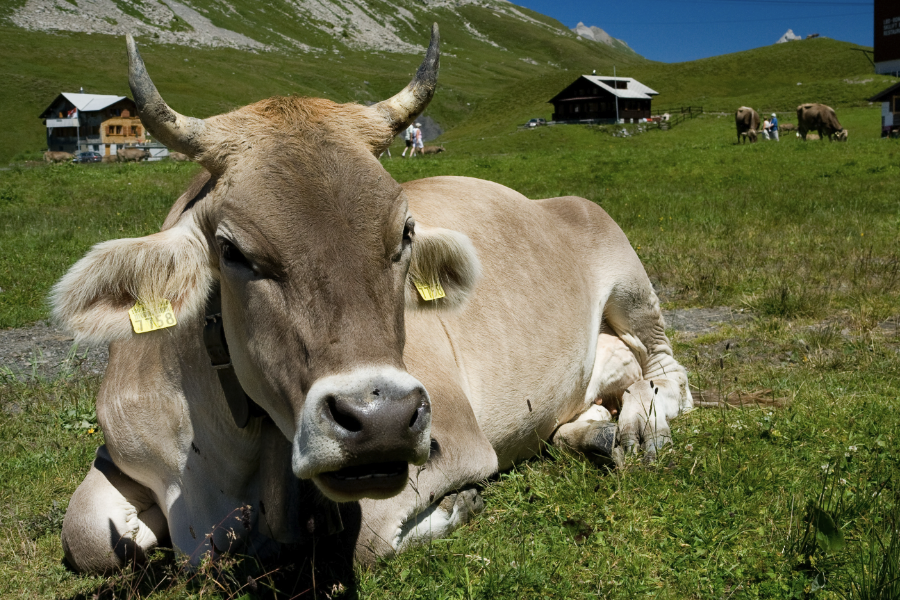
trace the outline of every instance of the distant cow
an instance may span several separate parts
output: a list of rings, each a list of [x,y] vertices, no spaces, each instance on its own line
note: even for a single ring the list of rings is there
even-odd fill
[[[820,138],[828,137],[832,140],[847,141],[847,132],[840,124],[833,109],[823,104],[814,103],[812,104],[804,104],[797,107],[797,113],[799,133],[804,140],[808,139],[807,132],[812,131],[817,131]]]
[[[45,161],[49,163],[68,162],[74,159],[74,155],[72,153],[59,151],[46,151],[43,156]]]
[[[789,123],[785,123],[780,125],[779,126],[782,131],[794,131],[798,128],[793,124]]]
[[[739,143],[748,139],[752,143],[757,142],[757,132],[760,121],[758,113],[753,108],[742,106],[735,112],[735,121]]]
[[[137,162],[149,158],[150,154],[147,150],[135,148],[125,148],[118,150],[117,154],[118,160],[124,162],[133,161]]]
[[[170,160],[179,162],[186,161],[190,161],[190,157],[185,154],[178,152],[171,152],[169,155]]]
[[[437,154],[445,151],[444,147],[432,146],[425,146],[421,151],[422,154]]]

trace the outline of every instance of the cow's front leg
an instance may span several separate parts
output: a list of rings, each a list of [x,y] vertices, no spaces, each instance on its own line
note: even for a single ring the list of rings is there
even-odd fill
[[[624,397],[618,424],[620,442],[625,451],[632,451],[639,447],[645,451],[647,459],[652,460],[659,449],[673,440],[668,421],[679,414],[679,402],[682,395],[679,383],[664,378],[642,380],[629,387]]]
[[[100,446],[88,474],[72,496],[62,525],[61,540],[66,559],[73,568],[80,572],[101,574],[120,569],[130,563],[144,561],[149,551],[168,539],[167,521],[150,490],[123,474],[111,460],[105,446]]]
[[[554,446],[565,448],[584,454],[595,462],[607,466],[620,462],[620,453],[616,453],[617,426],[608,410],[601,405],[594,404],[574,421],[560,426],[551,439]]]

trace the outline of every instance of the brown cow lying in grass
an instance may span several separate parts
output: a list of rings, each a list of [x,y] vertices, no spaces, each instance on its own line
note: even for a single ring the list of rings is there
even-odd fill
[[[650,456],[672,439],[668,421],[693,405],[685,370],[674,358],[657,296],[625,234],[599,205],[579,197],[532,200],[499,184],[472,178],[442,176],[398,184],[376,158],[425,109],[435,90],[438,64],[437,25],[426,56],[413,81],[396,95],[371,106],[292,96],[268,99],[202,120],[177,113],[163,101],[129,35],[130,84],[141,120],[155,138],[206,168],[175,203],[158,234],[99,243],[60,280],[53,292],[54,316],[82,341],[110,344],[109,364],[95,405],[106,442],[69,504],[61,530],[66,559],[80,571],[106,572],[144,558],[149,550],[168,541],[196,566],[205,556],[242,549],[251,553],[277,542],[295,542],[310,531],[296,510],[327,506],[349,527],[354,510],[356,558],[364,563],[451,532],[482,507],[476,485],[482,479],[540,452],[548,442],[607,459],[640,447]],[[302,481],[316,493],[301,502],[291,492]],[[620,409],[617,424],[597,401],[614,402]]]
[[[45,161],[49,163],[69,162],[74,159],[74,154],[68,152],[56,151],[46,151],[43,156]]]
[[[445,151],[444,147],[432,146],[426,146],[419,152],[422,154],[429,155],[433,154],[437,154]]]

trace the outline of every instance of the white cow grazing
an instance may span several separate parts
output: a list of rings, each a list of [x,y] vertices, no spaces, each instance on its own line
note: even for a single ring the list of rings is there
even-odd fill
[[[150,80],[129,37],[130,82],[142,121],[155,137],[208,169],[174,205],[160,234],[98,244],[55,287],[54,315],[81,339],[110,343],[110,362],[96,405],[107,441],[69,505],[61,535],[68,560],[81,571],[109,572],[167,539],[189,557],[297,538],[296,510],[290,491],[298,479],[312,481],[324,502],[361,502],[363,522],[356,533],[357,558],[365,561],[451,530],[481,506],[472,484],[539,451],[544,440],[608,456],[617,436],[598,400],[621,402],[617,433],[623,446],[654,451],[671,439],[667,420],[692,406],[685,370],[674,360],[655,292],[624,234],[601,208],[579,197],[531,200],[503,186],[472,178],[440,177],[397,185],[375,158],[426,106],[435,88],[438,58],[436,25],[428,53],[413,82],[395,97],[370,107],[304,98],[273,98],[206,120],[187,118],[167,107]],[[220,382],[203,342],[205,317],[218,312],[228,343]],[[129,309],[157,311],[154,331],[144,332],[151,321],[129,321]],[[243,391],[269,416],[249,414]]]

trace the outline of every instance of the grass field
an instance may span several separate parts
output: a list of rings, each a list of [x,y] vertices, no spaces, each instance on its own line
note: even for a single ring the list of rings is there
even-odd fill
[[[674,421],[675,443],[651,466],[632,458],[623,470],[605,474],[578,457],[549,452],[485,484],[486,512],[450,538],[409,552],[370,571],[359,571],[344,594],[320,587],[316,597],[473,598],[897,598],[900,545],[898,414],[900,256],[895,242],[900,231],[900,144],[880,139],[877,106],[838,110],[851,135],[848,144],[784,140],[737,146],[731,116],[704,115],[667,132],[651,131],[628,138],[613,137],[607,129],[572,126],[515,131],[508,126],[447,133],[447,154],[420,160],[382,160],[389,172],[400,181],[442,174],[468,175],[499,181],[535,198],[576,193],[600,203],[623,228],[640,255],[667,308],[727,306],[748,311],[752,318],[696,338],[672,332],[676,357],[689,368],[692,385],[709,399],[749,398],[747,407],[701,408]],[[134,574],[106,580],[72,575],[60,563],[59,527],[70,495],[81,479],[101,438],[89,430],[98,380],[76,374],[51,381],[20,382],[6,376],[0,385],[0,481],[0,597],[68,597],[102,590],[108,598],[263,597],[239,577],[177,576],[154,592]],[[197,169],[193,164],[160,164],[23,167],[0,173],[0,325],[17,326],[47,316],[44,299],[51,283],[96,241],[154,232],[174,199]]]

